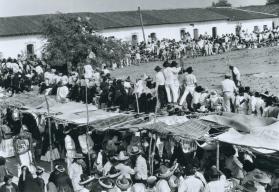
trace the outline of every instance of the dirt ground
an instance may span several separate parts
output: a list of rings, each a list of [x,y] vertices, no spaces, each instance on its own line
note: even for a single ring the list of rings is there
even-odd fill
[[[208,89],[220,89],[220,83],[224,78],[224,74],[229,72],[228,65],[233,65],[238,67],[241,73],[242,85],[245,86],[250,86],[252,91],[268,91],[273,94],[279,96],[278,92],[279,86],[279,47],[267,47],[269,48],[248,49],[229,52],[221,55],[208,56],[195,58],[188,58],[183,61],[185,67],[192,66],[193,68],[199,84]],[[138,66],[134,66],[126,67],[122,69],[118,69],[112,72],[112,77],[125,78],[128,76],[134,81],[144,73],[153,77],[155,72],[154,71],[155,65],[162,65],[162,62],[156,61],[157,62],[143,63]]]

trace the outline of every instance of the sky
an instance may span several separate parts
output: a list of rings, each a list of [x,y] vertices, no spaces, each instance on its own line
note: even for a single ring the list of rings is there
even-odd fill
[[[72,12],[98,12],[115,11],[136,10],[139,5],[140,5],[142,9],[161,9],[182,8],[203,7],[207,7],[211,5],[214,0],[0,0],[0,17],[26,15],[46,14],[55,13],[58,11],[63,13]],[[234,6],[259,5],[265,4],[266,0],[228,0]]]

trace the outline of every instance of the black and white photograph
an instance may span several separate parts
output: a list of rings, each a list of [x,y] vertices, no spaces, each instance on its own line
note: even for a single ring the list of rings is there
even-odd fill
[[[279,0],[0,0],[0,192],[279,192]]]

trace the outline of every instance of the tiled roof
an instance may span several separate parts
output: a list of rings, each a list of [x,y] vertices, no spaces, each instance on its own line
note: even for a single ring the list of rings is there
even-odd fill
[[[224,20],[244,20],[276,17],[273,15],[261,13],[258,13],[235,9],[227,8],[210,8],[206,9],[198,8],[192,8],[190,9],[180,9],[158,10],[146,10],[142,11],[143,22],[145,26],[152,25],[172,24],[183,23],[189,23],[209,21]],[[58,15],[54,14],[47,14],[45,15],[17,16],[15,17],[4,17],[0,18],[0,36],[30,35],[31,34],[41,34],[42,24],[45,19],[49,17],[54,17]],[[83,17],[87,17],[91,18],[91,22],[96,26],[96,30],[109,29],[114,28],[133,27],[140,26],[139,16],[137,11],[125,11],[121,12],[115,12],[93,13],[69,13],[66,15],[71,15]]]

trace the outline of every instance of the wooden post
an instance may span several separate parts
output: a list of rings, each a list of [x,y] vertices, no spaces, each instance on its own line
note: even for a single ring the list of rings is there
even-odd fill
[[[220,167],[219,164],[220,152],[220,148],[219,141],[217,141],[217,147],[216,160],[216,167],[218,171]]]
[[[135,93],[136,100],[137,110],[137,114],[139,114],[139,106],[137,93]]]
[[[51,127],[50,112],[49,104],[47,98],[46,94],[45,97],[47,107],[48,117],[48,121],[49,133],[48,131],[49,137],[49,141],[50,149],[49,147],[50,151],[50,158],[51,172],[53,171],[53,164],[52,153],[53,155],[52,148],[52,136]]]
[[[86,132],[86,143],[88,150],[88,159],[89,163],[88,166],[89,164],[88,170],[89,168],[89,174],[91,174],[91,155],[89,147],[88,138],[90,136],[89,133],[89,118],[88,103],[88,94],[87,83],[85,87],[86,99],[86,113],[87,117]]]
[[[146,41],[144,29],[143,21],[141,11],[140,6],[138,6],[138,9],[140,20],[142,31],[144,41],[146,44]]]

